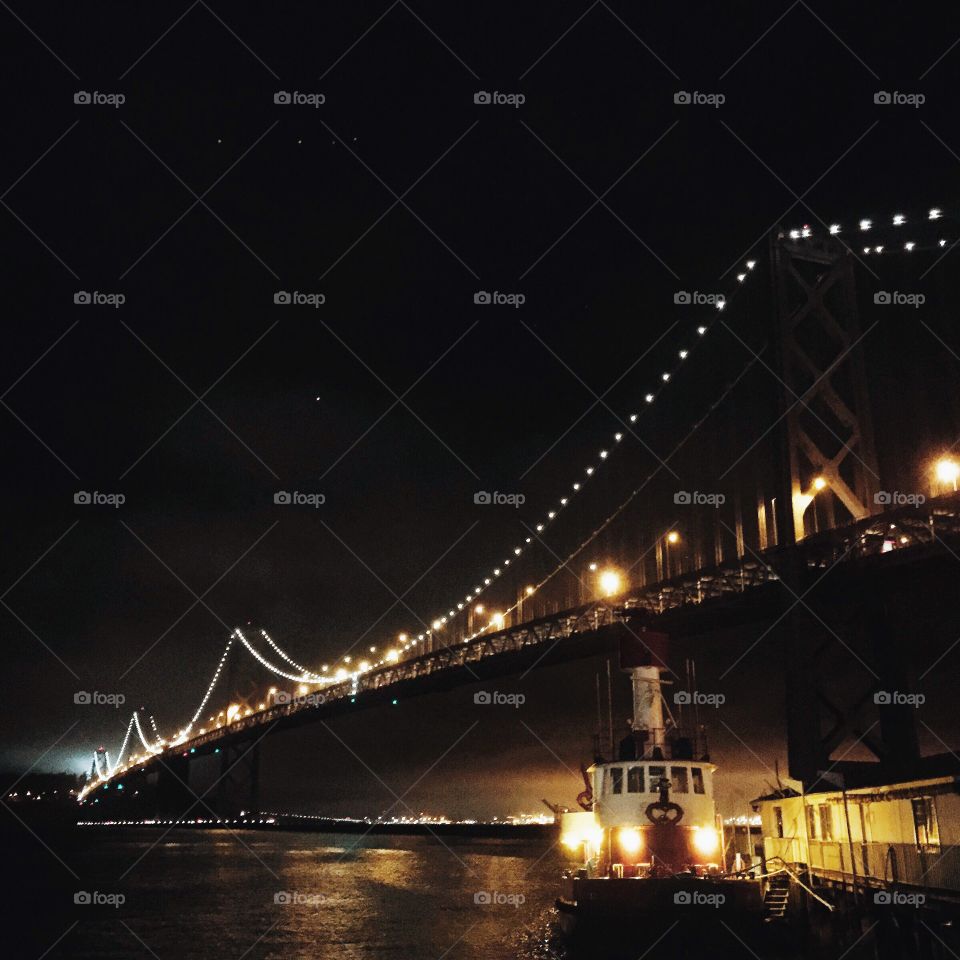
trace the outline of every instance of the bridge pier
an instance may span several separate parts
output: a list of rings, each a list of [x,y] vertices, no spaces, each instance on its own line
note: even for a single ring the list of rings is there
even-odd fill
[[[919,753],[915,710],[902,696],[910,691],[908,628],[891,604],[883,600],[883,586],[858,576],[837,577],[839,583],[811,590],[807,579],[794,571],[794,576],[782,578],[796,596],[805,600],[795,605],[785,620],[788,755],[790,775],[808,788],[826,789],[832,781],[854,787],[867,776],[877,783],[912,779],[918,775]],[[846,753],[856,755],[855,745],[861,745],[874,755],[875,761],[855,763]]]
[[[912,689],[906,653],[908,645],[904,640],[906,633],[903,629],[897,629],[889,603],[875,596],[864,617],[865,628],[872,655],[872,661],[878,676],[877,685],[881,691],[906,693]],[[916,709],[907,703],[891,702],[877,705],[879,720],[881,752],[880,760],[889,782],[911,779],[916,776],[920,753],[916,720]]]
[[[162,759],[158,769],[156,789],[156,803],[157,815],[165,819],[176,819],[182,817],[198,800],[189,787],[189,758],[185,756],[170,756]]]
[[[216,808],[220,817],[235,817],[242,811],[259,811],[260,759],[260,739],[252,742],[243,742],[226,745],[221,750],[220,774],[217,783]]]

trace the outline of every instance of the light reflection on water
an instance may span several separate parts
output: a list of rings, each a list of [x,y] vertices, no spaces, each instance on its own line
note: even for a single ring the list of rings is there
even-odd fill
[[[51,956],[93,958],[142,956],[166,959],[338,957],[353,960],[388,957],[457,960],[530,960],[561,955],[544,949],[543,940],[553,935],[551,907],[557,894],[561,859],[546,840],[533,842],[423,837],[362,837],[283,833],[175,832],[164,840],[147,829],[106,835],[88,834],[82,870],[90,889],[122,891],[127,899],[121,908],[88,913]],[[510,902],[477,904],[477,894],[499,894]],[[133,933],[150,949],[138,945]]]

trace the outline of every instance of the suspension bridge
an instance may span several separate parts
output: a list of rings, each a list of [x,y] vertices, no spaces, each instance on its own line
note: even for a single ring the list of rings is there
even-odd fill
[[[924,319],[937,360],[931,372],[902,352],[903,329],[888,337],[905,368],[899,378],[872,353],[877,321],[861,321],[885,309],[884,322],[902,326],[919,303],[948,313],[957,296],[935,269],[958,241],[956,221],[939,207],[916,213],[776,230],[731,272],[725,290],[704,294],[678,290],[674,303],[689,315],[669,363],[575,470],[535,522],[458,596],[438,605],[432,618],[361,656],[312,669],[299,663],[263,628],[243,626],[232,631],[194,715],[165,737],[149,710],[134,710],[116,756],[98,749],[81,802],[101,802],[154,780],[157,809],[165,813],[190,808],[189,763],[200,755],[221,754],[220,809],[256,808],[260,741],[273,732],[425,693],[613,650],[624,634],[642,641],[646,628],[693,635],[709,624],[767,623],[784,646],[789,695],[786,703],[790,775],[807,782],[818,776],[844,738],[856,731],[877,760],[872,765],[846,765],[853,780],[910,775],[922,764],[909,707],[874,702],[876,690],[909,688],[909,668],[901,612],[950,597],[960,542],[960,459],[954,457],[949,413],[939,430],[929,427],[943,411],[936,391],[912,417],[913,429],[875,429],[895,423],[916,382],[927,384],[958,358]],[[251,702],[222,704],[228,664],[246,656],[277,683]],[[825,682],[830,648],[842,649],[861,680],[857,697],[841,703]],[[580,511],[590,526],[563,549],[550,545],[553,532]],[[653,455],[644,423],[673,405],[662,432],[670,453]],[[685,423],[670,398],[678,383],[692,384],[683,410],[698,409]],[[652,456],[641,474],[622,452],[634,440]],[[704,464],[715,465],[703,490],[682,489],[680,477],[704,477]],[[582,565],[585,552],[598,547],[616,562]],[[828,625],[826,611],[844,608],[843,626]],[[868,713],[878,716],[878,733],[866,736]]]

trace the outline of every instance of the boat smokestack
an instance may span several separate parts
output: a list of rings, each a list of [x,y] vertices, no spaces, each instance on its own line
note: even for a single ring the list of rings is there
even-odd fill
[[[665,742],[660,667],[651,665],[630,668],[633,696],[633,730],[638,731],[645,731],[647,735],[646,743],[649,748],[662,748]]]
[[[641,628],[620,639],[620,667],[631,676],[633,705],[632,730],[637,743],[637,756],[662,757],[666,740],[663,708],[661,671],[666,669],[669,638],[667,634]]]

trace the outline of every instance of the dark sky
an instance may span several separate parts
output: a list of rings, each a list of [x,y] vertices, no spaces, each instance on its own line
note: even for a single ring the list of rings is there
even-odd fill
[[[75,691],[123,692],[128,706],[144,704],[167,732],[193,712],[234,623],[264,624],[296,659],[314,666],[426,623],[462,595],[536,522],[689,340],[697,315],[673,304],[676,290],[723,290],[773,227],[924,215],[932,205],[958,215],[960,15],[893,4],[620,4],[376,4],[255,6],[196,2],[133,10],[127,5],[14,4],[5,11],[2,246],[5,347],[0,354],[4,464],[2,761],[11,767],[84,768],[97,740],[116,750],[130,711],[74,707]],[[532,558],[531,576],[575,545],[644,468],[645,445],[629,436],[613,479],[598,482]],[[700,354],[644,441],[668,450],[673,429],[703,415],[708,374],[732,379],[746,360]],[[456,724],[434,723],[428,707],[405,736],[421,737],[421,769],[457,738]],[[590,717],[594,664],[573,680],[556,711]],[[782,752],[774,724],[756,732],[756,776]],[[523,509],[475,507],[475,490],[522,491]],[[276,490],[324,493],[323,508],[274,506]],[[455,812],[497,808],[497,787],[477,784]],[[385,747],[394,721],[372,713],[364,730],[343,729]],[[468,751],[447,761],[447,776],[473,784],[478,762]],[[123,507],[74,505],[77,490],[124,494]],[[557,768],[550,751],[514,744],[517,764]],[[522,307],[473,305],[477,290],[523,294]],[[325,295],[322,307],[274,305],[279,290]],[[124,294],[123,306],[73,304],[76,291]],[[925,95],[923,106],[874,104],[877,90]],[[325,95],[322,106],[274,104],[277,90]],[[678,90],[725,96],[722,106],[674,104]],[[473,103],[477,90],[523,95],[523,105]],[[77,90],[125,96],[123,105],[73,103]],[[300,733],[313,764],[327,755],[328,740]],[[513,746],[501,736],[486,755],[511,768]],[[581,559],[621,560],[610,543]],[[928,282],[952,271],[955,253],[934,267]],[[589,739],[566,740],[571,760]],[[937,333],[958,348],[950,322]],[[521,790],[504,806],[528,806]]]

